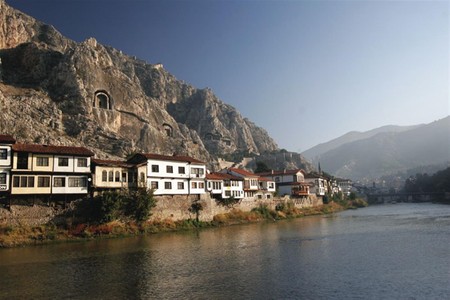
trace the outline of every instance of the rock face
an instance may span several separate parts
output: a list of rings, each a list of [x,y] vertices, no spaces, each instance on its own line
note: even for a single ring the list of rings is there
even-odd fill
[[[100,44],[93,37],[79,44],[64,37],[51,26],[42,23],[8,6],[4,0],[0,0],[0,103],[2,111],[0,122],[0,132],[14,135],[22,142],[83,145],[91,149],[101,157],[114,156],[123,157],[131,153],[140,151],[170,154],[177,152],[210,162],[213,168],[218,157],[236,151],[244,151],[257,154],[278,149],[277,145],[265,130],[243,118],[235,108],[222,102],[208,89],[198,89],[177,79],[166,71],[161,64],[151,64],[124,54],[120,51]]]

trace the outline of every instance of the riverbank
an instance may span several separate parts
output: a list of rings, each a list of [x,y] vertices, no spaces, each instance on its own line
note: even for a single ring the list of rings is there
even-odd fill
[[[154,219],[140,223],[130,220],[117,220],[102,224],[79,223],[74,225],[70,224],[63,226],[57,226],[51,223],[35,226],[28,226],[19,224],[14,226],[10,225],[0,225],[0,247],[5,248],[32,245],[39,245],[51,243],[80,241],[101,238],[114,238],[154,233],[197,229],[211,227],[226,226],[256,222],[282,220],[307,216],[329,214],[348,209],[367,206],[367,203],[362,200],[352,201],[338,203],[334,202],[314,207],[301,208],[297,208],[293,205],[282,205],[271,210],[267,205],[261,205],[249,211],[243,211],[239,209],[232,209],[228,212],[215,215],[212,221],[202,221],[194,218],[175,221],[169,218],[163,219]]]

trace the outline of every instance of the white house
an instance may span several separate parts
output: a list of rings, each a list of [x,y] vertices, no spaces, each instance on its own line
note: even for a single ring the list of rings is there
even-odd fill
[[[244,196],[243,183],[243,179],[229,174],[221,173],[212,173],[206,175],[207,184],[206,189],[214,198],[225,199],[232,197],[236,199],[242,199]]]
[[[10,188],[10,174],[12,166],[12,146],[15,142],[15,139],[10,135],[0,135],[0,194],[4,193],[9,192]]]
[[[257,174],[265,177],[270,178],[276,183],[277,190],[279,195],[289,195],[295,197],[307,197],[309,194],[309,184],[305,182],[305,174],[303,170],[299,169],[295,169],[293,170],[288,170],[274,171],[259,173]]]
[[[50,145],[24,144],[12,144],[13,158],[11,174],[12,178],[11,195],[79,195],[88,193],[88,183],[90,179],[91,169],[90,171],[91,157],[95,154],[83,147],[54,146]]]
[[[305,182],[309,183],[310,185],[310,192],[317,195],[318,196],[322,196],[326,195],[327,191],[327,186],[328,186],[326,178],[320,175],[314,173],[310,173],[305,176]]]
[[[92,159],[91,170],[92,168],[92,185],[96,192],[100,192],[106,190],[116,190],[125,189],[137,186],[137,180],[136,171],[138,166],[125,162],[127,161],[112,160],[96,159]]]
[[[343,194],[347,196],[350,195],[351,190],[353,185],[351,180],[347,179],[338,179],[337,182],[338,188]]]
[[[155,154],[136,154],[127,161],[134,164],[146,162],[145,168],[138,169],[138,179],[139,183],[145,181],[148,188],[154,189],[154,195],[199,195],[205,193],[205,189],[206,167],[205,163],[188,156],[175,155],[170,156]]]
[[[251,172],[242,169],[234,168],[230,168],[219,171],[220,173],[224,173],[239,177],[244,180],[244,198],[256,198],[260,199],[265,198],[271,198],[276,190],[275,182],[268,178],[264,178]]]

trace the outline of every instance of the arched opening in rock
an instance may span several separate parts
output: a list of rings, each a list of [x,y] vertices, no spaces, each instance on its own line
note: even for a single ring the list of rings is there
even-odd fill
[[[106,91],[98,91],[95,93],[94,102],[94,107],[105,109],[112,109],[112,106],[110,97]]]
[[[173,130],[172,126],[169,126],[171,125],[165,123],[164,125],[163,123],[163,127],[165,132],[168,137],[172,137],[173,135]]]

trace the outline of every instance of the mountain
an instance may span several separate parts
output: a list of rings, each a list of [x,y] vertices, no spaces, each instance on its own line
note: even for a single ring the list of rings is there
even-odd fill
[[[329,151],[337,148],[347,143],[365,139],[369,138],[378,134],[387,132],[396,133],[406,131],[422,126],[423,125],[403,126],[389,125],[377,128],[366,132],[352,131],[345,134],[328,142],[319,144],[303,152],[302,151],[302,155],[308,159],[314,162],[318,162],[321,155]]]
[[[176,78],[164,69],[163,64],[151,64],[137,58],[129,56],[114,48],[102,45],[92,37],[79,44],[63,36],[52,26],[43,23],[7,5],[4,0],[0,0],[0,104],[2,111],[0,122],[0,132],[12,134],[21,142],[26,142],[61,145],[76,145],[88,147],[100,157],[122,157],[138,151],[166,154],[180,153],[210,162],[210,168],[218,167],[218,159],[237,152],[255,155],[279,152],[278,146],[265,130],[244,117],[233,107],[223,102],[209,89],[198,89]],[[308,164],[305,160],[299,159],[298,165]]]
[[[368,138],[347,143],[324,153],[320,157],[320,162],[322,169],[339,177],[349,178],[355,180],[368,179],[368,180],[422,166],[445,164],[450,161],[450,116],[443,119],[405,131],[397,132],[382,132]]]

